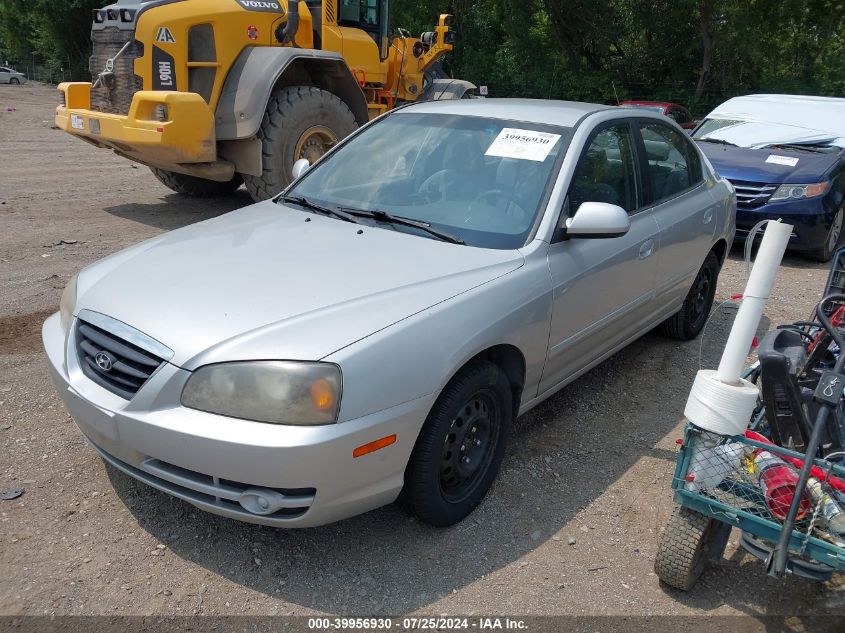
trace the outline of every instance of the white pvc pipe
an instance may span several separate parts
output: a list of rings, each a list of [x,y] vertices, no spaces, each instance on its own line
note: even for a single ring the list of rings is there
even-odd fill
[[[792,225],[779,222],[768,222],[766,229],[746,287],[740,307],[727,341],[717,372],[718,380],[729,385],[740,384],[740,376],[744,366],[778,269],[792,231]]]

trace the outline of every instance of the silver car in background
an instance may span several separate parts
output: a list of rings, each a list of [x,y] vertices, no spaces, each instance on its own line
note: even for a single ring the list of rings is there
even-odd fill
[[[26,83],[27,80],[25,75],[10,68],[0,66],[0,83],[19,85]]]
[[[358,514],[402,498],[406,507],[430,525],[450,525],[462,519],[480,503],[499,470],[512,421],[656,325],[675,338],[690,339],[698,335],[710,311],[719,272],[735,232],[735,196],[680,127],[660,115],[583,103],[518,100],[466,100],[421,103],[393,111],[355,133],[298,178],[281,197],[154,238],[92,264],[72,279],[62,297],[61,310],[44,322],[43,339],[53,377],[73,418],[104,460],[129,475],[215,514],[280,527],[315,526]]]

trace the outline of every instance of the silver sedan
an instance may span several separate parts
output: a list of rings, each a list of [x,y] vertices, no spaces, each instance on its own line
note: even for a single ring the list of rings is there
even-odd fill
[[[27,82],[27,80],[25,75],[10,68],[6,67],[0,67],[0,83],[3,83],[15,85],[20,85]]]
[[[425,102],[395,111],[356,132],[313,166],[296,165],[297,180],[278,198],[154,238],[88,266],[69,282],[58,312],[44,323],[43,339],[54,381],[78,426],[105,461],[133,477],[215,514],[280,527],[315,526],[358,514],[402,498],[406,507],[424,521],[441,527],[462,520],[482,501],[499,469],[513,420],[658,324],[670,336],[690,340],[700,332],[710,311],[719,272],[735,232],[735,195],[681,128],[659,115],[592,104],[519,100]]]

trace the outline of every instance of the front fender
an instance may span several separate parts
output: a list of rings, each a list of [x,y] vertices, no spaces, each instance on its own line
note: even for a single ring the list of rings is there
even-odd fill
[[[361,126],[369,120],[366,98],[343,57],[336,53],[318,50],[278,47],[251,47],[242,51],[225,80],[216,110],[216,137],[218,141],[246,139],[255,136],[259,129],[266,106],[273,90],[286,71],[296,66],[306,71],[316,86],[333,93],[346,103]]]

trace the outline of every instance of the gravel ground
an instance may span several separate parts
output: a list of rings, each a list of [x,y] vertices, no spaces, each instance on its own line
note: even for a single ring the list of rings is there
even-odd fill
[[[737,548],[734,532],[724,562],[706,573],[694,591],[684,594],[661,585],[651,570],[658,540],[673,505],[669,486],[684,402],[699,361],[699,341],[681,344],[650,333],[519,420],[499,480],[480,508],[467,520],[451,529],[433,529],[415,522],[393,506],[319,529],[287,531],[258,527],[208,515],[105,467],[69,418],[48,377],[40,341],[40,323],[57,308],[62,287],[75,270],[114,251],[166,231],[224,213],[250,203],[243,189],[231,198],[203,201],[181,198],[160,185],[148,171],[51,128],[56,93],[44,85],[30,84],[20,87],[0,86],[0,479],[0,489],[23,487],[24,496],[0,503],[0,615],[380,614],[663,615],[784,615],[798,622],[809,614],[845,614],[845,584],[840,577],[828,583],[768,579],[761,564]],[[772,324],[805,318],[819,299],[827,267],[787,256],[765,318]],[[717,310],[703,340],[703,365],[715,367],[733,312]],[[718,300],[743,289],[743,264],[735,248],[721,275]]]

